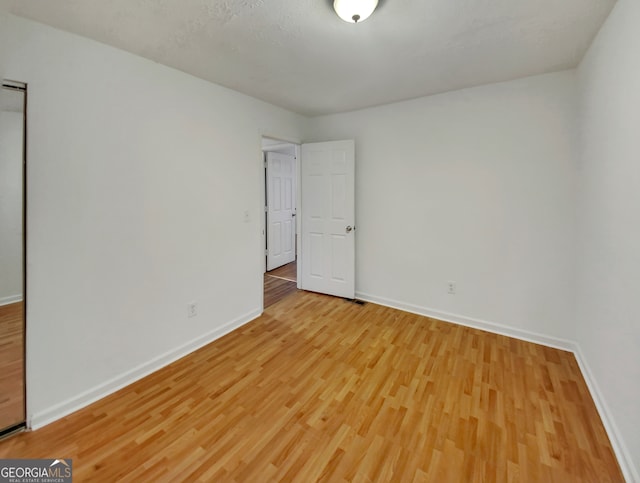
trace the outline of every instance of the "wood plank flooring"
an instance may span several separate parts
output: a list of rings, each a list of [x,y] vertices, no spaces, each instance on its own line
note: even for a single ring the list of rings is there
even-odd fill
[[[265,273],[264,278],[264,308],[271,306],[285,297],[297,291],[297,266],[295,261],[276,269]]]
[[[196,352],[94,404],[37,431],[19,434],[0,443],[0,458],[61,457],[73,459],[75,481],[236,482],[290,481],[499,482],[620,482],[624,480],[573,354],[371,304],[358,305],[341,299],[299,291],[268,308],[263,316]]]
[[[297,261],[292,262],[284,265],[268,272],[266,271],[267,275],[291,281],[296,282],[297,280]]]
[[[24,327],[24,306],[23,301],[0,306],[0,430],[24,421],[24,345],[23,341]]]

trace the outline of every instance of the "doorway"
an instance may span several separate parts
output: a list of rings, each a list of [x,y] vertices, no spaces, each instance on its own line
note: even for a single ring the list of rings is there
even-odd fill
[[[265,252],[264,275],[264,309],[297,290],[298,226],[297,219],[297,193],[299,146],[289,142],[263,137],[262,144],[264,167],[264,193],[265,207],[264,232]]]
[[[281,226],[270,227],[268,192],[270,188],[270,178],[283,185],[284,179],[269,175],[270,159],[276,159],[278,150],[287,153],[295,152],[295,188],[289,190],[297,195],[294,203],[296,210],[281,218],[272,218],[276,221],[295,218],[295,223],[289,224],[295,228],[294,249],[296,265],[289,268],[296,274],[295,282],[297,289],[308,290],[354,300],[355,294],[355,144],[353,139],[309,143],[298,145],[263,137],[262,141],[264,174],[265,216],[263,227],[263,242],[265,249],[263,272],[265,276],[265,294],[263,307],[267,307],[272,299],[267,296],[266,285],[278,264],[270,264],[270,251],[274,246],[269,235],[284,233]],[[279,243],[286,238],[284,234],[275,246],[278,255]],[[292,290],[294,281],[287,281]],[[283,290],[285,296],[291,292]]]
[[[26,101],[27,97],[26,84],[4,80],[0,92],[0,357],[0,437],[25,428],[26,413],[25,380],[25,351],[26,253],[25,249],[26,203]]]

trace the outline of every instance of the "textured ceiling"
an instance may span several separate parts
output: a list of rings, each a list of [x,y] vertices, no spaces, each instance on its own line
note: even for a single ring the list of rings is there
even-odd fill
[[[345,111],[467,87],[576,67],[616,0],[381,0],[377,11],[361,25],[342,22],[332,11],[332,0],[13,0],[10,4],[13,13],[120,48],[302,114],[311,115]]]

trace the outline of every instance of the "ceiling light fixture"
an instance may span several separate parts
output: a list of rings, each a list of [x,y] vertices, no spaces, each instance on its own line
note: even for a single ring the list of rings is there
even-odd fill
[[[371,15],[377,6],[379,0],[334,0],[333,7],[339,17],[346,22],[354,23],[358,23],[363,21]]]

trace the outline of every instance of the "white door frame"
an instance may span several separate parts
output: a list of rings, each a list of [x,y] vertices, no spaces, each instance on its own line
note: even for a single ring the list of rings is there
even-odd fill
[[[297,214],[295,223],[296,231],[296,260],[299,260],[301,244],[301,218],[300,214],[301,210],[300,183],[300,163],[301,141],[297,140],[284,138],[267,134],[263,134],[260,138],[259,164],[260,176],[260,185],[259,189],[260,197],[260,203],[259,210],[261,222],[260,255],[262,262],[262,272],[266,272],[266,258],[265,254],[266,240],[266,218],[264,215],[264,209],[266,197],[266,183],[264,163],[264,153],[262,147],[262,139],[265,138],[272,140],[294,145],[295,149],[296,189],[296,212]],[[297,263],[297,288],[301,289],[301,263]],[[264,308],[264,299],[261,306]]]

